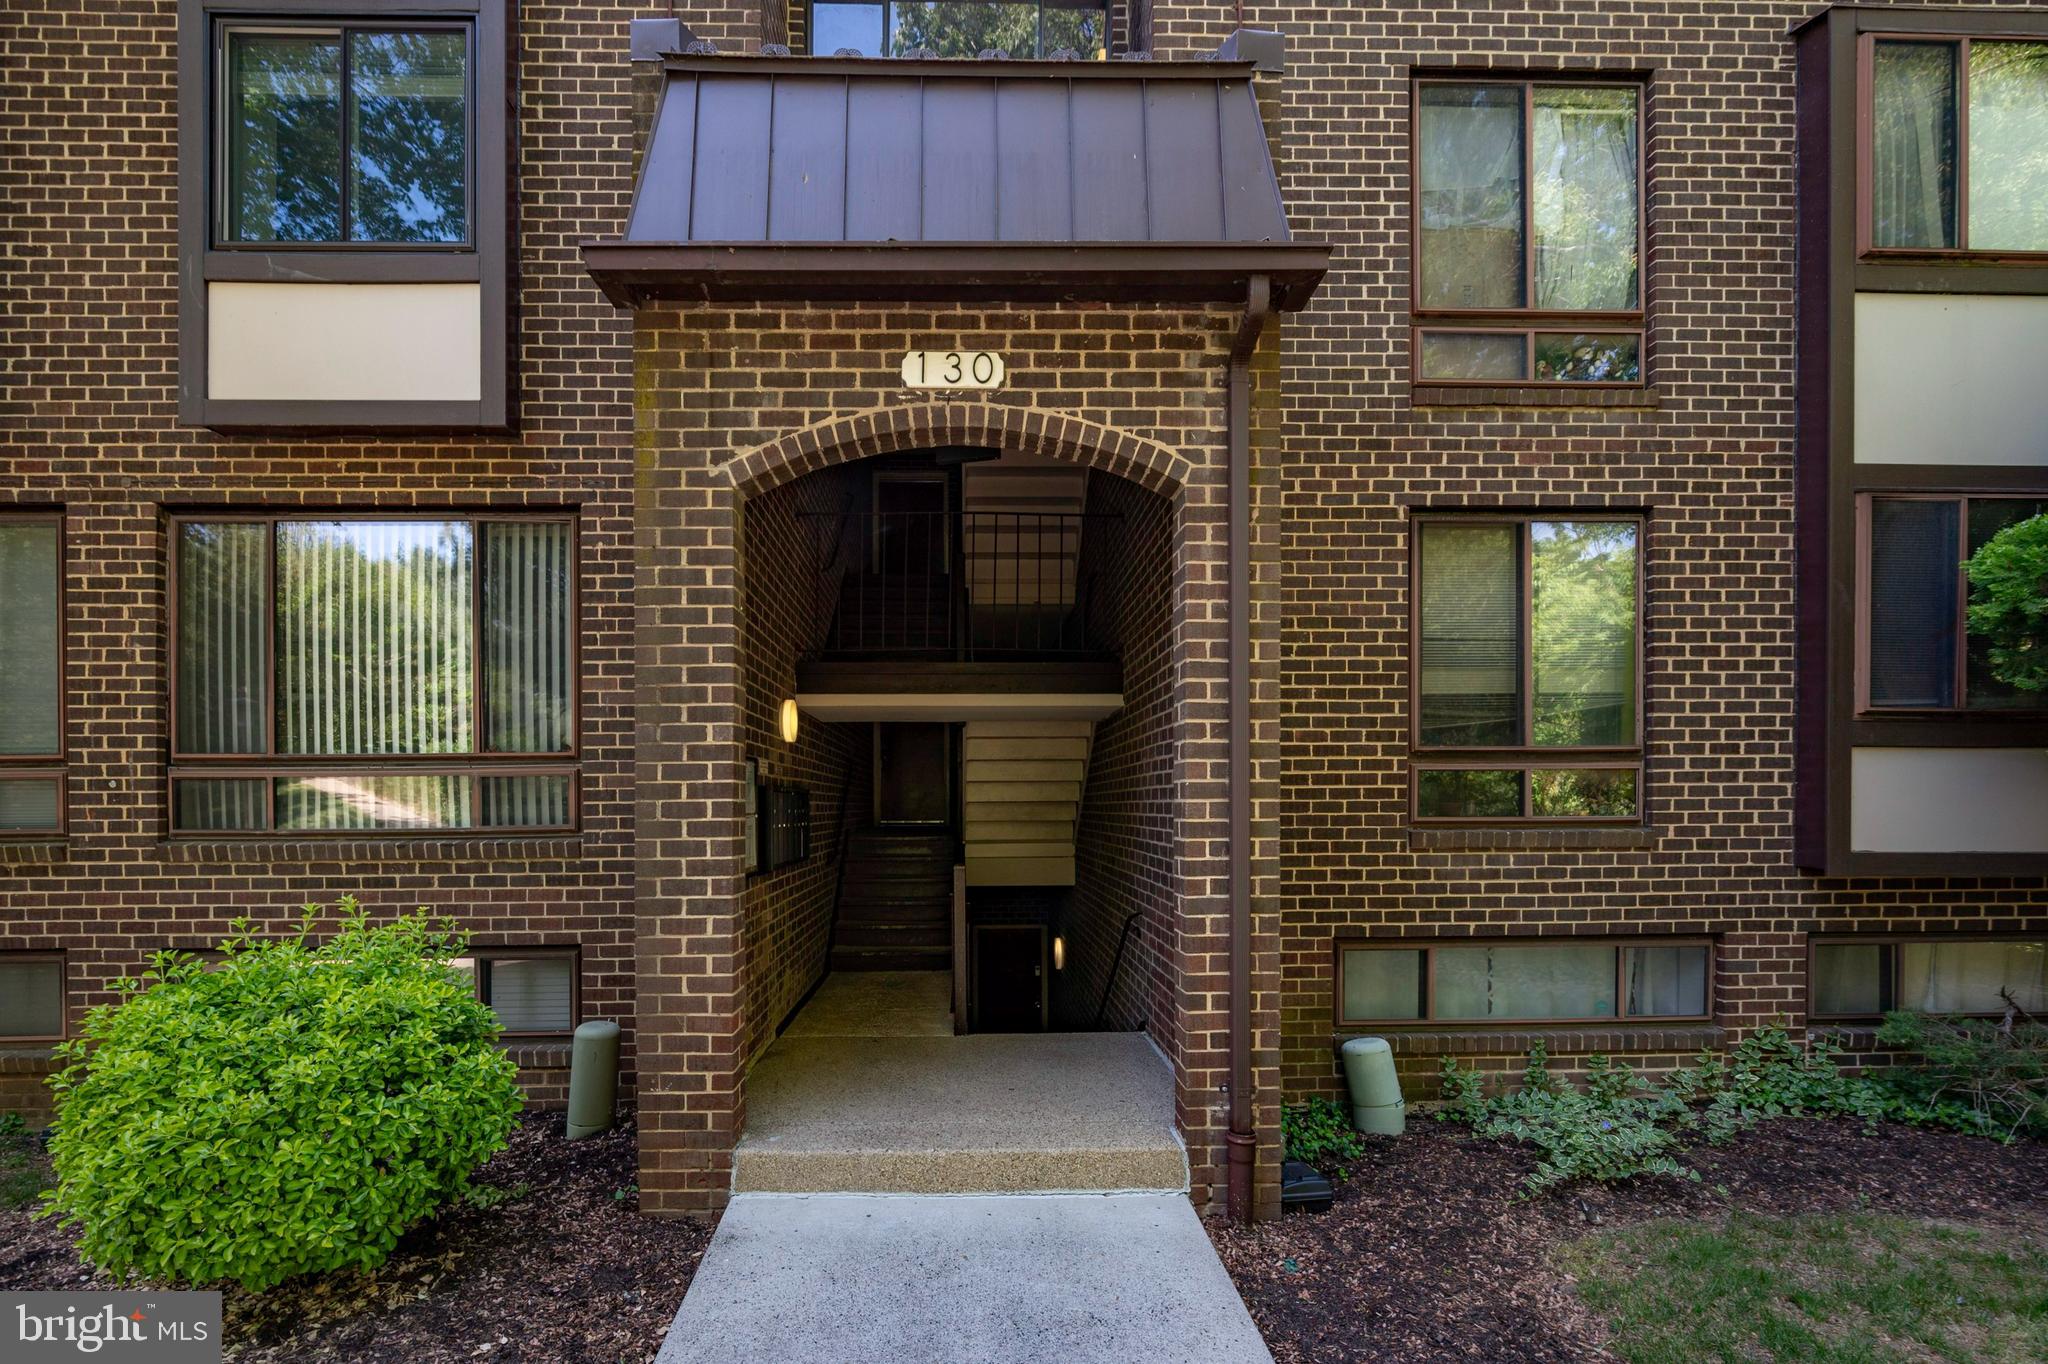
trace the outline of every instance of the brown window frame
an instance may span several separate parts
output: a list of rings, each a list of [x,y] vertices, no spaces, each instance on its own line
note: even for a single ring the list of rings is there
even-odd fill
[[[580,517],[574,510],[546,512],[476,512],[457,508],[388,512],[312,507],[260,513],[183,511],[166,516],[166,594],[169,754],[165,783],[167,833],[174,841],[387,839],[548,836],[580,829],[582,743],[582,542]],[[468,522],[481,545],[484,523],[555,523],[569,525],[569,749],[559,754],[490,753],[483,750],[484,704],[472,705],[472,750],[469,754],[369,755],[281,755],[276,752],[276,526],[294,522]],[[265,550],[264,678],[266,753],[188,755],[177,748],[180,689],[178,587],[180,527],[186,524],[260,524],[270,527]],[[338,774],[471,777],[470,825],[319,830],[277,830],[277,778]],[[187,830],[176,827],[177,782],[209,779],[261,779],[268,783],[266,828]],[[567,822],[560,825],[487,825],[481,822],[483,778],[558,775],[568,778]],[[483,574],[473,576],[471,612],[479,642],[482,637]],[[481,668],[474,685],[482,691]]]
[[[1975,251],[1968,246],[1969,130],[1969,59],[1971,44],[2013,42],[2036,44],[2048,42],[2048,36],[2007,32],[1970,34],[1905,31],[1860,33],[1857,42],[1856,145],[1856,247],[1858,257],[1876,262],[1941,260],[2002,261],[2037,264],[2048,259],[2048,250],[2021,251],[2015,250]],[[1881,42],[1938,45],[1956,48],[1956,247],[1879,247],[1874,244],[1874,62],[1876,45]]]
[[[1645,613],[1650,518],[1642,512],[1547,508],[1479,513],[1416,511],[1409,519],[1408,584],[1408,628],[1409,746],[1407,807],[1411,824],[1423,827],[1542,827],[1639,826],[1645,822],[1647,808],[1645,681],[1647,659]],[[1545,521],[1628,522],[1636,529],[1634,734],[1632,744],[1564,747],[1518,745],[1445,747],[1425,745],[1421,734],[1422,606],[1421,582],[1423,527],[1435,523],[1462,525],[1510,524],[1518,527],[1520,593],[1519,668],[1522,734],[1533,730],[1533,601],[1529,525]],[[1635,812],[1626,816],[1534,816],[1532,773],[1539,770],[1632,770],[1636,775]],[[1507,817],[1425,816],[1419,813],[1419,789],[1422,772],[1444,770],[1503,770],[1521,768],[1521,813]]]
[[[57,795],[55,824],[32,828],[0,829],[0,842],[64,838],[68,829],[69,694],[68,679],[68,547],[64,513],[60,508],[25,508],[0,511],[0,518],[9,523],[48,523],[56,528],[56,570],[58,747],[49,754],[0,754],[0,779],[22,782],[43,781],[55,785]]]
[[[1405,939],[1336,936],[1332,940],[1332,1018],[1337,1031],[1353,1031],[1363,1028],[1393,1030],[1490,1029],[1540,1030],[1549,1028],[1657,1024],[1704,1024],[1713,1022],[1717,1004],[1718,949],[1713,937],[1698,934],[1677,936],[1604,934],[1498,937],[1424,938]],[[1513,947],[1580,948],[1592,946],[1615,948],[1616,1013],[1608,1017],[1445,1019],[1436,1015],[1435,960],[1436,951]],[[1684,1015],[1633,1015],[1622,1011],[1626,995],[1625,963],[1627,949],[1703,947],[1707,954],[1704,1012]],[[1349,1018],[1344,1013],[1344,956],[1347,951],[1418,951],[1420,1017],[1410,1019]]]
[[[1856,715],[1909,719],[1914,717],[1955,718],[2038,719],[2048,714],[2048,697],[2035,706],[1977,707],[1968,706],[1969,633],[1967,619],[1970,590],[1967,574],[1958,567],[1954,691],[1958,704],[1949,707],[1880,705],[1871,701],[1871,558],[1874,550],[1873,505],[1877,500],[1955,502],[1960,523],[1958,545],[1967,554],[1970,502],[1975,501],[2048,501],[2048,487],[2039,492],[1971,492],[1922,489],[1907,491],[1861,491],[1855,497],[1854,680]]]
[[[470,943],[461,955],[473,963],[472,986],[478,1000],[495,1009],[488,994],[489,962],[510,960],[567,960],[571,966],[570,1024],[563,1030],[532,1032],[501,1032],[501,1038],[515,1040],[553,1040],[572,1037],[576,1028],[583,1020],[583,1000],[580,944],[568,945],[486,945]]]
[[[54,964],[57,968],[59,987],[59,1030],[53,1034],[25,1035],[0,1035],[0,1045],[8,1046],[54,1044],[68,1039],[70,1022],[68,965],[67,954],[61,950],[37,950],[19,951],[0,951],[0,963],[17,964],[42,962]]]
[[[1808,934],[1804,964],[1806,975],[1804,990],[1808,1021],[1839,1023],[1871,1022],[1883,1019],[1887,1000],[1896,1011],[1901,955],[1895,951],[1887,952],[1886,967],[1889,978],[1881,983],[1879,1013],[1820,1013],[1814,1009],[1814,984],[1817,978],[1816,959],[1819,950],[1826,947],[1872,945],[1894,948],[1902,945],[1958,942],[1991,945],[2010,943],[2048,943],[2048,932],[2034,935],[2002,933],[1932,932],[1928,933],[1842,933]],[[2002,1009],[1950,1016],[1977,1018],[2002,1018]]]
[[[1411,79],[1409,138],[1409,213],[1410,385],[1473,388],[1532,387],[1570,391],[1584,389],[1640,389],[1651,383],[1647,167],[1650,117],[1649,88],[1645,80],[1557,73],[1535,74],[1422,74]],[[1533,123],[1533,90],[1544,85],[1632,90],[1637,96],[1637,303],[1633,309],[1585,311],[1524,308],[1426,308],[1420,306],[1422,254],[1420,148],[1421,93],[1426,85],[1515,85],[1522,89],[1523,231],[1524,280],[1534,296],[1533,153],[1529,131]],[[1638,339],[1638,375],[1628,380],[1566,380],[1534,378],[1536,335],[1571,332],[1590,334],[1631,333]],[[1524,334],[1525,370],[1522,379],[1453,379],[1425,377],[1422,372],[1421,353],[1424,333]]]

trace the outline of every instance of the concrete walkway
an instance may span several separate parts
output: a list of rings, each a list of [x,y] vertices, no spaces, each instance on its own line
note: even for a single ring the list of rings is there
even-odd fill
[[[735,1154],[735,1192],[984,1193],[1187,1189],[1186,1152],[1173,1123],[1173,1079],[1167,1062],[1141,1033],[951,1034],[949,977],[944,973],[834,973],[747,1078],[747,1121]]]
[[[739,1194],[732,1199],[655,1364],[1088,1364],[1271,1364],[1269,1353],[1185,1196],[1177,1194],[945,1196]]]

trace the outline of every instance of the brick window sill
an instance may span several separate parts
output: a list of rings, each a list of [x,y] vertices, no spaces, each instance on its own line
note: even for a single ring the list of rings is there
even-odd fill
[[[501,1050],[522,1069],[567,1069],[571,1063],[572,1047],[570,1040],[511,1039],[500,1041]]]
[[[60,837],[5,840],[0,840],[0,865],[19,865],[46,864],[64,861],[68,854],[68,841]]]
[[[18,1045],[0,1045],[0,1074],[41,1075],[57,1069],[54,1044],[22,1044]]]
[[[1455,1028],[1340,1032],[1332,1036],[1332,1051],[1341,1056],[1342,1043],[1354,1037],[1376,1036],[1385,1038],[1395,1054],[1417,1056],[1524,1055],[1540,1040],[1553,1054],[1681,1052],[1689,1053],[1722,1046],[1725,1031],[1716,1024],[1645,1025],[1593,1025],[1488,1029]]]
[[[1562,388],[1539,386],[1470,387],[1414,383],[1409,387],[1412,407],[1485,408],[1557,408],[1619,410],[1656,410],[1660,404],[1655,389],[1644,385],[1619,388]]]
[[[1556,849],[1651,849],[1658,844],[1658,831],[1643,825],[1583,827],[1535,826],[1509,827],[1410,827],[1409,842],[1413,850]]]
[[[564,834],[527,837],[316,839],[166,840],[159,845],[167,861],[223,865],[355,862],[430,862],[576,860],[583,855],[580,835]]]

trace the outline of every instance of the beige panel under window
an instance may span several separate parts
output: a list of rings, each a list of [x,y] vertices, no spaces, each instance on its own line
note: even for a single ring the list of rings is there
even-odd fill
[[[481,397],[481,290],[476,283],[386,284],[297,284],[217,282],[208,285],[208,397],[220,400],[271,401],[478,401]]]
[[[2048,466],[2048,385],[2041,382],[2041,357],[2048,352],[2048,298],[2017,296],[1858,293],[1855,306],[1854,460],[1862,464],[1913,464],[2023,466]]]
[[[1851,848],[1857,852],[2048,852],[2048,750],[2028,749],[1870,747],[1851,750]]]

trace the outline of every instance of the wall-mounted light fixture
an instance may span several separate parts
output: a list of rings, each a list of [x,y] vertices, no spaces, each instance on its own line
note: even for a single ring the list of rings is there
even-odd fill
[[[1065,949],[1063,936],[1056,936],[1052,940],[1052,962],[1054,971],[1063,971],[1065,964]]]
[[[780,710],[780,732],[784,743],[793,745],[797,740],[799,732],[799,714],[797,702],[792,698],[783,700]]]

